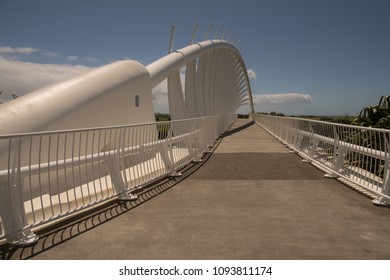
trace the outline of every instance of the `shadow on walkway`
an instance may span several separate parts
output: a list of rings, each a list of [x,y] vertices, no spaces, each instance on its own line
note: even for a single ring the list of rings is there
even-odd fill
[[[238,127],[233,128],[224,132],[221,136],[222,138],[225,137],[230,136],[243,130],[255,124],[255,122],[253,121],[249,121],[248,119],[249,122],[245,124]]]

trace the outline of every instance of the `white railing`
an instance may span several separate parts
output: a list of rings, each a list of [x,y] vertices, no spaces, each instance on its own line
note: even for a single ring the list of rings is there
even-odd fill
[[[0,240],[21,245],[35,242],[36,237],[31,230],[35,227],[70,215],[113,198],[128,200],[137,199],[132,192],[161,177],[179,175],[176,171],[190,162],[199,158],[227,127],[236,119],[235,115],[196,118],[184,120],[133,125],[24,134],[6,135],[0,136]]]
[[[341,177],[377,195],[379,197],[372,202],[378,205],[388,205],[390,200],[390,131],[388,130],[354,126],[296,118],[271,116],[269,115],[255,115],[255,121],[273,135],[309,161],[314,162],[329,172],[326,176],[331,177]]]

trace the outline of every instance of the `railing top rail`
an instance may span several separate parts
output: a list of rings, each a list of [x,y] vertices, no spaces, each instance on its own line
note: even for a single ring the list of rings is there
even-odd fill
[[[35,136],[52,135],[56,134],[73,133],[84,132],[104,130],[111,129],[118,129],[123,128],[138,127],[148,125],[164,124],[168,123],[170,124],[183,122],[191,120],[200,120],[208,118],[214,118],[219,116],[203,116],[203,117],[175,120],[154,122],[142,123],[123,125],[107,126],[97,127],[85,128],[71,129],[57,130],[49,131],[31,132],[11,134],[6,134],[0,135],[0,140],[4,139],[24,137]]]
[[[367,127],[363,126],[351,125],[339,123],[329,122],[325,121],[315,120],[298,117],[278,116],[269,115],[261,114],[257,114],[257,115],[275,118],[287,119],[296,120],[300,120],[308,122],[326,124],[341,127],[346,127],[358,129],[363,130],[377,131],[378,132],[390,133],[390,130],[381,128]]]

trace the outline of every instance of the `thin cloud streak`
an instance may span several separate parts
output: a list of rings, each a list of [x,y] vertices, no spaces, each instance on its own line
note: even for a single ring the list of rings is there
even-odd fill
[[[54,57],[58,57],[59,55],[55,52],[42,49],[40,49],[29,47],[16,47],[4,46],[0,46],[0,53],[5,54],[14,54],[31,55],[35,53],[40,53],[46,56]]]
[[[304,104],[309,104],[313,103],[313,99],[310,94],[296,93],[282,93],[278,94],[264,94],[260,95],[258,94],[253,96],[254,103],[257,105],[283,105]]]
[[[17,53],[18,54],[31,54],[35,52],[40,52],[44,50],[28,47],[18,47],[14,48],[9,46],[3,46],[1,47],[0,48],[0,53],[4,53],[13,54]]]
[[[70,55],[72,56],[68,56],[67,59],[69,61],[75,61],[79,59],[79,57],[74,55]]]

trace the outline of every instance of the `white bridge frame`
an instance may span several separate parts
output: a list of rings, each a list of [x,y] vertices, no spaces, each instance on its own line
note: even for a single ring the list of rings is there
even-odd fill
[[[138,199],[134,192],[157,179],[166,176],[180,176],[179,169],[189,163],[200,160],[217,138],[235,121],[237,109],[243,105],[249,105],[253,114],[252,93],[245,63],[234,43],[224,40],[226,30],[220,39],[207,40],[207,34],[203,42],[194,43],[194,31],[190,46],[172,52],[173,31],[168,55],[145,67],[134,61],[123,61],[104,66],[79,77],[47,87],[0,106],[0,119],[5,124],[0,127],[0,242],[7,242],[16,246],[31,246],[39,240],[33,230],[82,211],[111,199],[128,200]],[[168,92],[171,122],[147,122],[143,124],[137,121],[142,111],[130,111],[123,105],[129,94],[135,97],[137,108],[140,96],[151,101],[151,90],[166,78],[168,82]],[[124,109],[127,113],[108,112],[106,117],[102,118],[107,102]],[[185,66],[185,89],[181,85],[180,72]],[[155,118],[152,114],[145,119]]]

